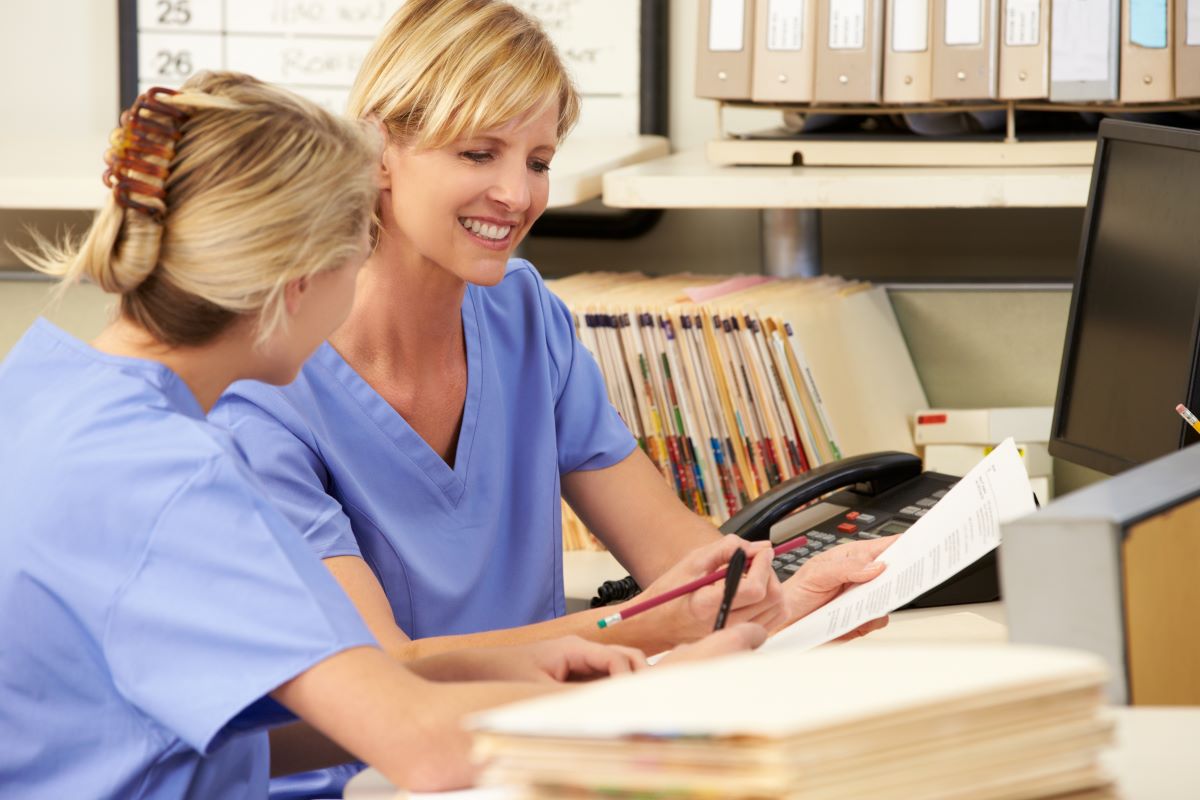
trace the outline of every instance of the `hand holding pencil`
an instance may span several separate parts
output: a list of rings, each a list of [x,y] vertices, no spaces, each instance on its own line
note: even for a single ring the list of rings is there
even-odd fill
[[[777,581],[771,568],[772,550],[768,542],[749,542],[733,536],[725,536],[719,541],[696,550],[652,584],[641,595],[598,622],[600,628],[605,628],[627,619],[638,619],[645,613],[653,627],[668,626],[676,642],[692,640],[703,635],[705,622],[710,627],[720,605],[726,565],[738,548],[745,549],[750,565],[730,605],[734,620],[755,622],[771,631],[776,631],[827,603],[851,585],[868,582],[884,571],[886,565],[875,560],[897,537],[847,543],[813,557],[791,578],[782,584]],[[887,617],[870,622],[846,638],[852,638],[886,625]],[[775,550],[800,545],[797,540]]]
[[[722,598],[725,569],[736,550],[743,549],[746,554],[746,570],[730,605],[729,625],[748,620],[767,627],[777,624],[785,614],[781,586],[771,569],[772,549],[769,542],[752,542],[729,534],[687,554],[646,588],[638,597],[609,610],[600,627],[609,627],[625,619],[624,625],[638,625],[642,631],[638,638],[661,639],[661,649],[668,649],[682,642],[694,641],[711,632]],[[654,645],[646,645],[647,652],[654,652]]]
[[[724,580],[724,588],[717,616],[716,629],[724,627],[727,615],[730,610],[744,572],[748,547],[739,546],[734,551],[727,566],[719,569],[662,593],[652,594],[647,598],[639,598],[638,602],[600,620],[597,625],[602,629],[657,607],[665,603],[687,595],[701,588]],[[805,545],[808,538],[801,536],[773,549],[772,554],[776,556]]]

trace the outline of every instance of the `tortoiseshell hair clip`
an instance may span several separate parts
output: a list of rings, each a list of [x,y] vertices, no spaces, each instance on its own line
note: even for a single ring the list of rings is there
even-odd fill
[[[113,131],[110,137],[110,147],[105,156],[106,169],[103,175],[104,184],[113,190],[115,200],[121,207],[142,212],[159,224],[163,222],[165,214],[163,209],[140,202],[130,195],[134,193],[165,201],[165,188],[161,185],[152,185],[134,174],[165,180],[169,173],[168,166],[149,161],[146,156],[155,156],[168,163],[174,155],[175,145],[181,135],[181,125],[190,116],[188,112],[159,100],[159,95],[176,95],[177,91],[163,87],[153,87],[138,97],[131,107],[120,115],[121,126]]]

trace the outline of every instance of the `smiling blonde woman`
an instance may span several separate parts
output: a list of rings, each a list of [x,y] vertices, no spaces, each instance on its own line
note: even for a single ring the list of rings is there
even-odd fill
[[[612,608],[566,614],[562,577],[561,502],[563,497],[649,593],[672,588],[725,563],[736,545],[679,503],[610,404],[598,366],[576,337],[571,314],[546,288],[534,266],[512,254],[546,207],[555,153],[578,116],[579,99],[560,58],[539,23],[507,3],[484,0],[408,0],[388,23],[365,60],[352,92],[350,113],[385,130],[377,247],[364,269],[352,315],[287,387],[235,386],[215,412],[234,432],[275,499],[343,585],[386,650],[404,658],[485,643],[534,641],[567,633],[661,651],[710,631],[720,598],[720,586],[662,606],[608,632],[595,623]],[[754,553],[732,617],[777,627],[829,601],[846,583],[869,580],[883,569],[872,561],[884,543],[849,548],[834,560],[817,558],[782,586],[770,571],[770,549],[740,542]]]
[[[555,153],[578,116],[579,98],[551,41],[536,21],[507,3],[484,0],[408,0],[387,24],[363,64],[350,99],[350,113],[386,130],[377,245],[360,278],[360,292],[349,318],[287,387],[235,386],[215,412],[234,431],[273,496],[342,583],[385,648],[404,658],[482,643],[533,641],[566,632],[660,651],[709,631],[720,599],[719,587],[662,607],[606,632],[595,624],[610,608],[566,614],[562,580],[560,498],[565,498],[643,587],[672,588],[726,561],[733,545],[677,500],[610,404],[597,364],[577,339],[569,310],[547,290],[534,266],[512,254],[546,206]],[[736,601],[734,616],[776,627],[826,602],[844,583],[876,576],[876,544],[832,565],[819,559],[782,587],[771,574],[769,549],[757,550]]]

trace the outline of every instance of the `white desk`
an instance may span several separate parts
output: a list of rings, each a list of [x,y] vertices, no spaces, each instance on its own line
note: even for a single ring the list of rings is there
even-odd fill
[[[1105,765],[1117,779],[1119,790],[1116,794],[1094,792],[1071,795],[1069,800],[1087,800],[1103,798],[1121,798],[1125,800],[1195,800],[1200,797],[1200,771],[1195,768],[1196,742],[1200,740],[1200,708],[1136,707],[1111,709],[1117,725],[1117,745],[1102,758]],[[403,796],[377,771],[367,770],[350,781],[345,792],[345,800],[390,800]],[[467,800],[517,800],[519,793],[509,789],[491,788],[441,794],[415,794],[410,797],[460,798]]]
[[[1118,797],[1128,800],[1195,800],[1200,797],[1200,772],[1192,765],[1200,735],[1200,707],[1178,708],[1137,707],[1111,709],[1117,724],[1117,746],[1104,755],[1104,762],[1118,781],[1120,794],[1090,793],[1071,796],[1071,800]],[[894,613],[888,627],[867,637],[874,641],[1005,641],[1006,635],[1003,602],[941,608],[908,610]],[[568,601],[590,597],[601,581],[626,575],[610,554],[574,551],[565,554],[564,577]],[[368,770],[353,779],[346,788],[345,800],[391,800],[402,796],[379,772]],[[468,800],[517,800],[519,794],[515,790],[491,788],[433,795],[410,795],[415,798],[428,797]]]

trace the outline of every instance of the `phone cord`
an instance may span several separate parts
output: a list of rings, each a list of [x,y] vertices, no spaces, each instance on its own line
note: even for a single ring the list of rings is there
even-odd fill
[[[637,595],[642,590],[633,577],[629,575],[622,579],[605,581],[597,590],[597,594],[590,601],[590,608],[596,608],[624,601]]]

